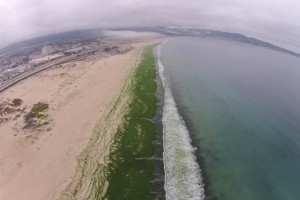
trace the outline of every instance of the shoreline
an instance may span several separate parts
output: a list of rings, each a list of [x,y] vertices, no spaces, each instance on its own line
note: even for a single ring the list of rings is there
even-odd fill
[[[153,181],[157,178],[154,173],[155,171],[155,166],[154,159],[155,151],[153,142],[156,140],[156,128],[153,120],[155,117],[157,110],[157,101],[156,92],[157,90],[155,62],[154,56],[152,51],[153,47],[149,46],[143,49],[142,59],[132,73],[132,77],[125,88],[125,94],[130,95],[130,100],[125,113],[122,124],[118,128],[113,141],[109,157],[111,161],[108,167],[108,178],[109,185],[104,197],[106,199],[154,199],[156,195],[154,193],[155,187]]]
[[[161,45],[157,50],[158,69],[164,91],[164,103],[162,112],[163,136],[163,156],[165,176],[165,182],[164,186],[166,194],[166,199],[197,199],[201,200],[205,198],[204,184],[201,169],[197,160],[194,147],[191,142],[190,133],[184,120],[179,112],[177,104],[174,98],[172,89],[169,81],[167,78],[166,71],[161,59]]]
[[[118,94],[106,110],[102,117],[97,123],[93,130],[93,134],[89,142],[85,148],[77,158],[77,165],[75,174],[73,178],[66,188],[61,194],[59,199],[62,200],[80,199],[80,198],[84,199],[93,195],[97,195],[103,196],[108,186],[108,182],[104,179],[107,173],[106,165],[110,162],[108,158],[109,154],[109,149],[113,141],[113,136],[121,123],[125,110],[126,105],[130,97],[128,95],[124,90],[126,89],[126,85],[130,82],[134,70],[139,62],[142,50],[139,50],[136,60],[126,78],[120,91],[118,91]],[[105,151],[102,151],[96,147],[99,143],[103,143],[103,140],[106,146]],[[99,183],[93,182],[95,183],[90,182],[93,180],[95,181],[93,175],[94,175],[99,172],[97,182]],[[120,99],[121,97],[125,98],[121,101]],[[105,135],[101,135],[101,133],[105,133]],[[89,172],[85,172],[87,168]]]
[[[125,54],[112,56],[100,59],[94,57],[83,60],[65,64],[60,67],[56,67],[48,69],[25,80],[15,85],[3,92],[0,101],[7,101],[18,97],[22,97],[24,109],[25,107],[27,112],[36,102],[45,102],[49,105],[49,109],[45,111],[50,120],[49,130],[31,131],[24,132],[21,126],[23,122],[23,115],[17,119],[0,124],[1,134],[0,161],[0,198],[7,199],[57,199],[62,192],[74,177],[75,170],[77,163],[75,159],[86,146],[92,134],[92,130],[95,130],[95,124],[99,124],[111,107],[123,84],[130,70],[136,61],[139,49],[159,41],[150,39],[147,41],[135,43],[135,49]],[[100,146],[100,150],[107,153],[109,142],[101,140]],[[106,161],[104,156],[102,161]]]
[[[75,177],[62,194],[60,198],[64,200],[74,199],[85,199],[90,198],[94,199],[111,198],[125,198],[123,191],[136,191],[128,194],[129,196],[138,191],[142,192],[139,196],[143,194],[149,197],[151,191],[145,192],[147,187],[141,190],[136,190],[130,187],[139,187],[140,184],[149,184],[153,180],[154,164],[151,160],[146,159],[146,161],[130,157],[126,157],[129,151],[136,155],[139,151],[137,146],[127,149],[129,145],[133,145],[132,140],[139,140],[135,144],[139,146],[152,146],[153,138],[140,141],[138,138],[145,134],[139,132],[149,131],[148,128],[139,125],[141,119],[135,118],[133,113],[135,109],[133,105],[138,104],[137,95],[134,91],[140,86],[138,79],[143,64],[145,59],[145,52],[149,51],[149,47],[141,49],[135,65],[130,72],[121,91],[111,107],[108,111],[95,129],[92,138],[86,148],[78,158],[78,165]],[[141,179],[142,174],[138,174],[138,179],[133,178],[137,175],[138,168],[131,166],[135,169],[133,174],[129,175],[132,171],[127,169],[128,164],[120,164],[124,162],[146,162],[148,167],[147,175]],[[107,147],[107,151],[101,153],[101,150],[97,148],[99,141],[106,141]],[[145,149],[145,157],[153,155],[154,146],[151,151]],[[134,179],[138,181],[131,184],[125,180],[127,172],[130,180]],[[129,128],[132,126],[138,127],[139,131]],[[153,137],[156,133],[149,129]],[[127,137],[131,138],[130,141],[125,142]],[[111,135],[111,139],[107,138],[107,134]],[[101,135],[104,131],[106,135]],[[151,136],[146,134],[145,137]],[[154,123],[151,124],[154,128]]]

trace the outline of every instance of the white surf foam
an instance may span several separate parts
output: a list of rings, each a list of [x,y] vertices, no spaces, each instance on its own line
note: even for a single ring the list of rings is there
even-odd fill
[[[166,200],[181,200],[185,199],[190,200],[202,200],[205,198],[202,177],[200,168],[196,160],[195,153],[195,148],[192,148],[190,136],[185,123],[179,113],[167,81],[164,75],[164,67],[161,62],[160,57],[161,45],[157,49],[158,64],[159,72],[163,85],[165,89],[164,100],[163,115],[162,119],[163,125],[163,150],[164,148],[163,156],[165,176],[165,182]]]

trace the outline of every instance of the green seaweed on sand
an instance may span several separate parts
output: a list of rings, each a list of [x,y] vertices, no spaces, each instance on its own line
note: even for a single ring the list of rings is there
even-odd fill
[[[74,177],[60,196],[60,200],[95,199],[95,200],[106,199],[130,200],[139,199],[155,199],[153,180],[154,180],[154,163],[151,159],[154,153],[155,127],[152,120],[156,112],[156,94],[157,85],[155,81],[156,76],[155,61],[152,52],[152,46],[144,49],[142,56],[136,66],[131,70],[119,95],[109,109],[98,122],[95,127],[91,138],[87,146],[77,158],[78,165]]]
[[[154,178],[154,164],[151,158],[154,153],[153,141],[155,140],[155,126],[152,120],[155,115],[157,107],[156,93],[157,85],[155,80],[156,76],[155,61],[152,50],[152,47],[149,47],[144,50],[142,59],[135,70],[130,84],[128,90],[131,100],[128,106],[128,110],[124,116],[123,123],[118,129],[114,137],[114,141],[111,146],[110,157],[110,162],[108,166],[108,179],[109,184],[104,198],[111,199],[141,199],[146,200],[155,198],[153,191],[153,186],[152,182]]]

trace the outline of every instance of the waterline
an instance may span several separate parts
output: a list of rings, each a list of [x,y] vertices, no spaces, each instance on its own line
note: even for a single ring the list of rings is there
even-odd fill
[[[167,81],[164,75],[164,67],[161,62],[160,57],[160,46],[157,49],[158,64],[159,74],[161,78],[163,86],[165,90],[162,123],[163,121],[163,148],[164,150],[163,155],[165,175],[165,183],[166,199],[169,200],[185,199],[194,200],[203,200],[205,196],[204,191],[200,168],[196,160],[195,151],[191,144],[191,140],[185,123],[179,113]]]

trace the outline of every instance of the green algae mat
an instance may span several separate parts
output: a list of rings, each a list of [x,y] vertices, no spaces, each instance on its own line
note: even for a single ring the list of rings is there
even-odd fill
[[[128,106],[128,110],[124,116],[123,123],[118,129],[111,148],[109,169],[107,179],[109,183],[105,196],[105,199],[128,199],[132,200],[137,199],[141,199],[145,200],[150,199],[155,199],[155,195],[153,192],[153,186],[152,182],[154,178],[154,164],[151,158],[154,153],[153,141],[155,140],[155,126],[152,120],[155,115],[157,107],[156,92],[157,87],[156,78],[155,59],[152,51],[152,47],[144,48],[143,56],[134,71],[128,90],[131,100]]]

